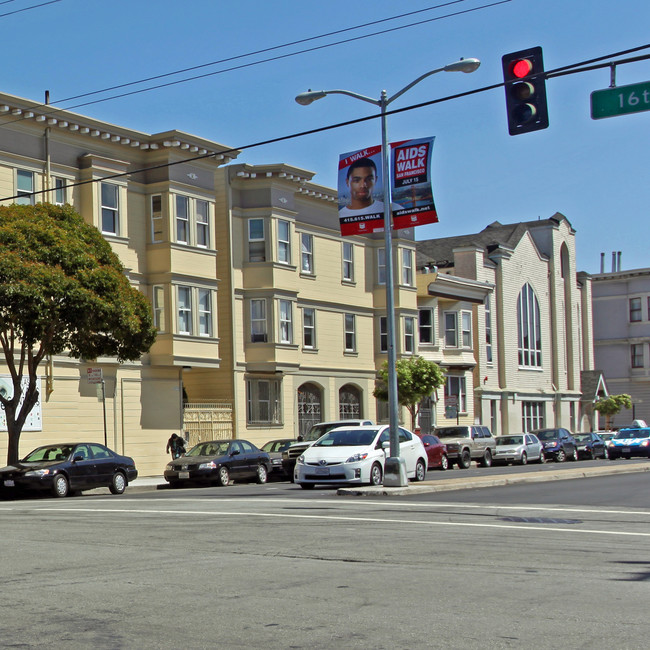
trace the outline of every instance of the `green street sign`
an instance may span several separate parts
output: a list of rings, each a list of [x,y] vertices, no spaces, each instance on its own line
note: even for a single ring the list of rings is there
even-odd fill
[[[621,115],[646,111],[650,111],[650,81],[640,83],[594,91],[591,95],[591,119],[599,119]]]

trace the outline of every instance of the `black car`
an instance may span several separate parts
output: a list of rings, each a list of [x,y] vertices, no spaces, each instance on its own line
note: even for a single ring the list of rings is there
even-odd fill
[[[547,428],[532,431],[542,443],[546,458],[552,458],[558,462],[563,462],[568,459],[578,461],[578,451],[576,441],[569,430],[562,428]]]
[[[264,452],[248,441],[238,439],[201,442],[188,451],[185,455],[168,463],[164,472],[164,477],[171,487],[179,487],[184,484],[199,483],[227,486],[231,480],[253,479],[260,483],[266,483],[271,467],[271,460],[268,453]]]
[[[97,443],[84,442],[40,446],[14,465],[0,468],[0,484],[5,494],[18,492],[22,490],[50,491],[58,498],[83,490],[107,486],[113,494],[122,494],[130,481],[134,480],[138,473],[133,459],[116,453],[104,445]]]
[[[608,458],[608,454],[606,442],[598,435],[592,432],[584,433],[573,434],[578,446],[578,452],[579,458],[583,459]]]
[[[269,441],[262,446],[261,450],[269,454],[271,461],[271,470],[269,478],[286,479],[290,478],[283,469],[282,458],[282,454],[295,440],[291,438],[279,439]]]

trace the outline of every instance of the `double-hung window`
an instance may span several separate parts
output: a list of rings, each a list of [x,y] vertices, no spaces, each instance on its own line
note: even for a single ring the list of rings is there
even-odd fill
[[[178,287],[177,291],[178,301],[178,330],[180,334],[192,335],[192,304],[191,287]]]
[[[195,203],[196,217],[196,246],[204,248],[208,248],[210,244],[209,227],[209,205],[208,201],[196,199]]]
[[[472,347],[472,316],[471,312],[461,312],[462,338],[462,347]]]
[[[410,249],[402,249],[402,284],[406,286],[412,286],[413,282],[413,251]]]
[[[387,317],[383,316],[379,318],[379,331],[380,353],[388,353],[388,321]]]
[[[101,224],[103,233],[118,235],[120,226],[119,219],[119,189],[117,185],[101,182]]]
[[[16,203],[22,205],[35,205],[35,196],[33,193],[35,189],[34,173],[27,170],[18,169],[16,172],[16,178],[17,196]]]
[[[386,283],[386,254],[384,248],[378,248],[377,251],[377,283],[381,285]]]
[[[457,323],[458,317],[457,312],[445,312],[444,316],[445,330],[445,347],[458,347]]]
[[[467,412],[466,395],[466,381],[464,376],[448,376],[445,386],[445,399],[446,403],[456,402],[458,412],[464,413]]]
[[[281,385],[280,380],[254,379],[249,379],[247,382],[247,425],[272,425],[282,424],[281,399]]]
[[[262,262],[266,261],[266,252],[265,233],[264,220],[260,218],[248,219],[248,258],[250,262]]]
[[[313,246],[313,237],[311,234],[301,233],[301,271],[308,274],[314,274]]]
[[[343,242],[342,247],[342,261],[343,259],[342,272],[343,280],[347,282],[354,282],[354,248],[352,243],[347,242]]]
[[[422,344],[433,344],[434,340],[433,309],[429,308],[421,308],[419,311],[419,342]]]
[[[158,243],[163,241],[163,226],[162,203],[162,196],[159,194],[151,196],[151,234],[153,243]]]
[[[176,240],[178,243],[189,244],[189,197],[181,195],[176,195]]]
[[[292,303],[288,300],[279,300],[279,342],[289,344],[293,343],[292,320]]]
[[[642,303],[640,297],[636,297],[629,300],[629,318],[630,322],[642,322]]]
[[[160,285],[153,286],[152,301],[154,325],[157,330],[162,332],[165,331],[165,321],[164,298],[164,287]]]
[[[544,402],[539,402],[526,401],[522,403],[522,431],[526,433],[532,431],[539,429],[544,428],[545,424],[544,417]]]
[[[412,317],[404,317],[404,350],[406,354],[413,354],[415,351],[415,319]]]
[[[491,300],[490,296],[487,296],[484,303],[485,325],[486,358],[487,363],[492,363],[493,360],[492,355],[492,333]]]
[[[285,264],[291,264],[290,236],[290,225],[288,221],[282,220],[278,220],[278,262]]]
[[[315,308],[303,308],[303,347],[309,349],[314,349],[316,346],[315,323]]]
[[[55,204],[60,206],[65,204],[67,201],[66,192],[67,194],[66,185],[66,180],[62,178],[56,177],[54,179],[54,200]]]
[[[199,289],[198,294],[198,312],[199,336],[212,337],[212,295],[210,290],[206,289]]]
[[[251,299],[250,304],[251,338],[251,342],[267,342],[268,338],[267,331],[266,299]]]
[[[344,339],[345,351],[352,352],[356,351],[356,320],[354,314],[344,314]]]
[[[644,356],[643,343],[639,344],[631,344],[631,368],[644,368]]]

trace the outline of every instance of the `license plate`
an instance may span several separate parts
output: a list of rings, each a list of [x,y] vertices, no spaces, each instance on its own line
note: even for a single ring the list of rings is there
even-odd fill
[[[329,468],[325,467],[327,468],[316,468],[316,475],[320,475],[322,476],[331,474]]]
[[[6,480],[4,480],[4,486],[9,487],[14,487],[15,485],[15,484],[14,480],[8,479]]]
[[[630,448],[631,447],[623,447],[622,450],[623,453],[629,453],[631,451]]]
[[[190,477],[190,475],[189,471],[180,471],[178,475],[179,479],[189,479]]]

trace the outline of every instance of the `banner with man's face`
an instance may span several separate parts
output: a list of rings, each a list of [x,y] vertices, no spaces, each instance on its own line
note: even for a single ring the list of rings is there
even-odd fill
[[[339,216],[341,235],[346,236],[364,234],[383,231],[384,221],[384,213],[382,171],[382,157],[381,146],[375,146],[341,155],[339,160],[338,181]]]
[[[399,208],[392,206],[393,224],[393,229],[399,229],[439,222],[434,202],[431,179],[431,164],[432,152],[434,137],[420,139],[391,143],[392,200],[393,204],[399,204]]]

